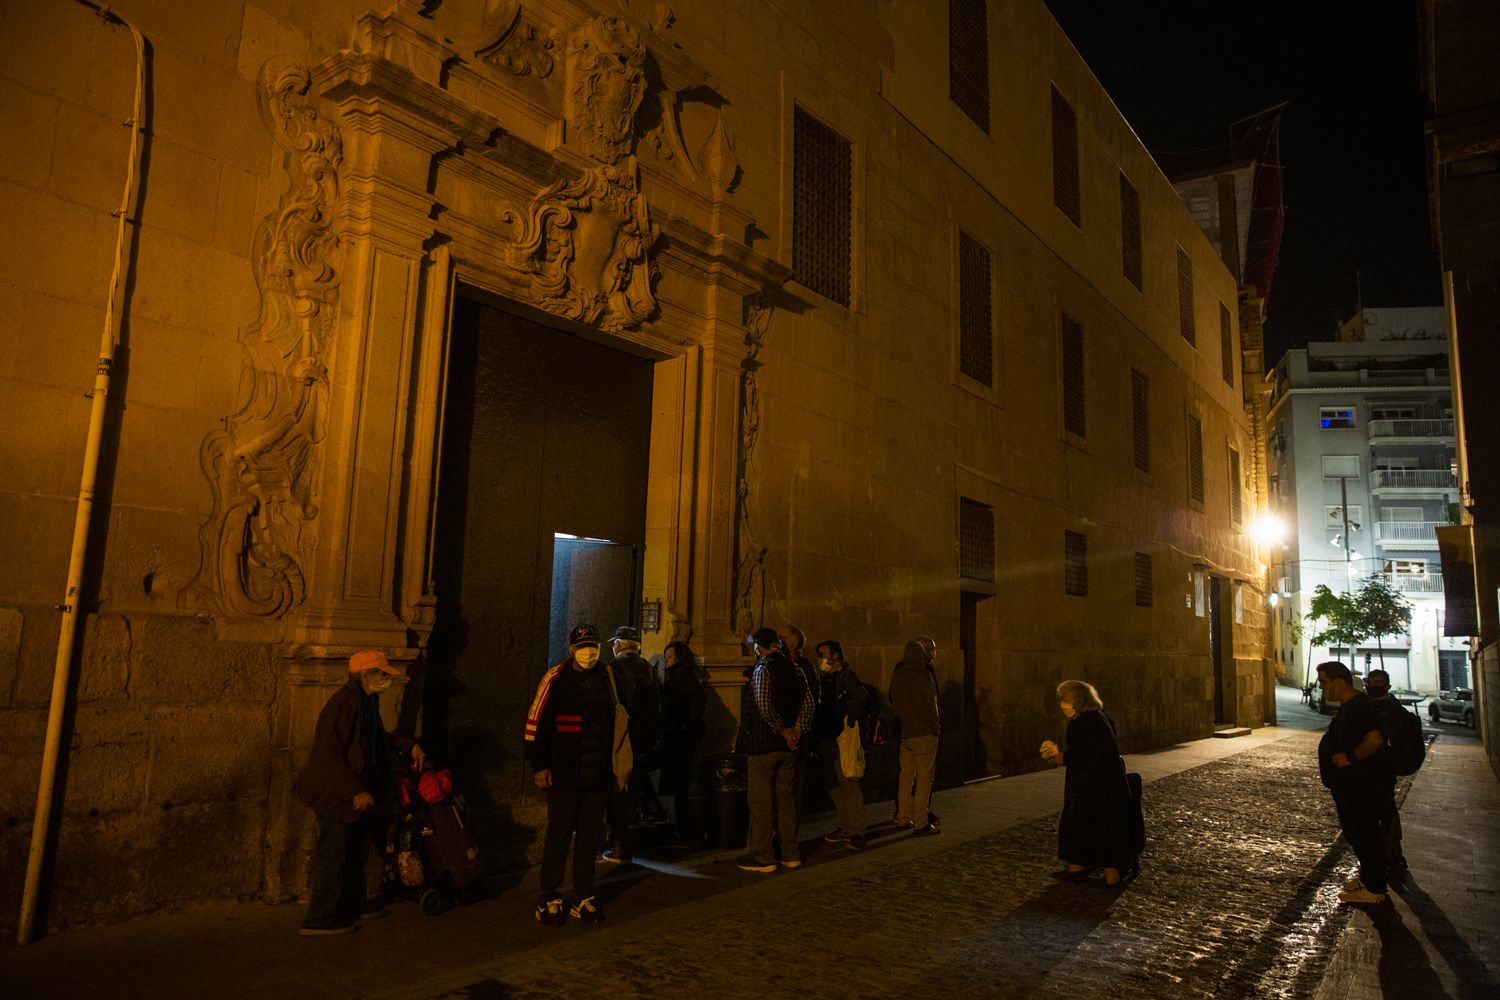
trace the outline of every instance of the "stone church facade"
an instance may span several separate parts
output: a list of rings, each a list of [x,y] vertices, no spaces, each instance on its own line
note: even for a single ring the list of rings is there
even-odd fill
[[[1246,401],[1235,282],[1040,2],[924,4],[428,0],[163,4],[123,0],[114,7],[148,39],[146,140],[84,584],[49,890],[52,925],[120,918],[204,895],[291,897],[303,886],[308,812],[289,792],[319,709],[356,649],[381,648],[409,674],[385,709],[456,769],[496,869],[526,863],[543,815],[517,755],[526,703],[572,615],[647,626],[646,653],[688,639],[714,687],[712,749],[727,749],[750,627],[795,621],[817,640],[837,636],[866,681],[883,683],[910,636],[938,639],[946,779],[1031,769],[1037,743],[1061,729],[1051,689],[1068,676],[1097,684],[1132,750],[1207,736],[1217,723],[1263,725],[1270,713],[1261,558],[1247,534],[1265,491]],[[135,61],[128,33],[77,3],[25,0],[0,13],[4,201],[0,381],[11,415],[0,436],[0,716],[13,748],[0,772],[0,868],[17,899],[36,792],[93,373],[127,153]]]

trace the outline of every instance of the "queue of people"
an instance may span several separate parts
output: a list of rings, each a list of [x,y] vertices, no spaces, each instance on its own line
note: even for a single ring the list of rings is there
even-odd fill
[[[670,826],[679,846],[687,844],[687,799],[705,726],[705,689],[692,650],[682,641],[667,644],[658,671],[640,656],[640,634],[623,625],[607,639],[612,657],[603,661],[601,633],[593,624],[577,624],[568,635],[567,655],[543,674],[527,714],[523,738],[525,760],[547,804],[535,915],[545,926],[604,919],[595,887],[596,861],[624,864],[633,858],[632,827],[638,818]],[[794,625],[758,628],[745,639],[756,659],[745,671],[734,751],[746,761],[748,848],[737,867],[756,874],[798,869],[802,864],[798,836],[803,781],[811,772],[833,800],[839,825],[822,839],[854,852],[865,849],[869,826],[862,784],[865,750],[879,730],[899,745],[893,828],[926,837],[941,832],[931,802],[941,730],[935,641],[922,635],[907,643],[884,694],[861,680],[836,639],[816,645],[817,666],[804,658],[805,634]],[[386,911],[380,889],[366,884],[367,855],[381,846],[393,796],[393,746],[419,767],[425,757],[418,744],[386,735],[377,698],[398,672],[379,651],[364,650],[350,658],[348,683],[332,696],[319,717],[311,758],[296,782],[297,793],[316,811],[318,828],[303,935],[341,934]],[[1122,885],[1138,871],[1139,801],[1129,788],[1111,720],[1093,686],[1068,680],[1056,689],[1067,724],[1066,747],[1043,743],[1042,757],[1067,770],[1059,843],[1060,877],[1085,879],[1097,869],[1108,887]],[[562,890],[572,852],[571,893]],[[1372,861],[1368,884],[1381,885]],[[674,806],[668,819],[662,798]]]

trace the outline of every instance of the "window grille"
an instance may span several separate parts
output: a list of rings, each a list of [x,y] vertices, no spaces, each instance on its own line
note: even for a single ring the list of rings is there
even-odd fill
[[[1149,394],[1149,378],[1139,370],[1132,369],[1131,376],[1132,429],[1133,441],[1133,456],[1135,468],[1143,472],[1150,472]]]
[[[960,511],[960,576],[970,579],[993,582],[995,578],[995,547],[993,510],[988,506],[966,498],[961,498]]]
[[[1189,499],[1201,505],[1204,501],[1204,470],[1201,419],[1194,415],[1189,415],[1187,436],[1189,485]]]
[[[1065,530],[1065,593],[1071,596],[1087,596],[1088,590],[1087,557],[1087,537],[1083,534]]]
[[[846,306],[850,304],[852,207],[852,150],[850,142],[797,106],[794,112],[792,264],[796,280],[818,294]]]
[[[1238,449],[1230,448],[1229,453],[1229,473],[1230,477],[1229,488],[1230,510],[1232,523],[1239,524],[1242,520],[1241,457]]]
[[[1121,227],[1122,241],[1122,267],[1124,276],[1138,289],[1143,289],[1143,262],[1139,196],[1137,190],[1122,172],[1120,179]]]
[[[988,248],[961,230],[959,234],[959,295],[960,371],[987,386],[993,386],[993,331],[991,254]]]
[[[1054,204],[1076,225],[1081,226],[1081,203],[1079,169],[1079,142],[1075,112],[1066,99],[1053,87],[1051,94]]]
[[[982,131],[989,133],[989,96],[987,7],[986,0],[949,0],[949,54],[950,98]]]
[[[1228,308],[1221,302],[1220,307],[1221,360],[1221,369],[1223,380],[1232,388],[1234,384],[1234,373],[1235,367],[1233,353],[1232,319]]]
[[[1194,317],[1193,286],[1193,276],[1191,260],[1185,250],[1178,246],[1177,252],[1179,314],[1180,335],[1190,344],[1196,345],[1196,335]]]
[[[1137,552],[1134,555],[1134,576],[1135,604],[1140,607],[1151,607],[1153,603],[1152,559],[1149,553]]]
[[[1063,404],[1064,429],[1081,437],[1086,436],[1086,411],[1083,328],[1079,322],[1064,312],[1061,317]]]

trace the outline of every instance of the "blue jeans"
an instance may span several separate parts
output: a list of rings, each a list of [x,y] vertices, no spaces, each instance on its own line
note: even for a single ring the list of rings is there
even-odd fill
[[[795,754],[788,750],[747,755],[747,800],[749,815],[749,853],[760,864],[771,864],[776,862],[772,828],[774,814],[783,861],[801,860],[797,841],[798,807],[795,797]]]

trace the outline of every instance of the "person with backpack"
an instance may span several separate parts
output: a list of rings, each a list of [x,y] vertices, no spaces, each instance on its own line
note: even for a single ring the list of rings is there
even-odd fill
[[[1319,744],[1318,757],[1321,782],[1331,791],[1342,833],[1359,860],[1359,873],[1344,883],[1338,896],[1343,904],[1379,904],[1387,901],[1386,863],[1380,823],[1382,804],[1393,796],[1394,776],[1374,701],[1366,694],[1355,690],[1348,667],[1336,661],[1327,661],[1315,667],[1324,698],[1341,704]]]
[[[1425,754],[1425,743],[1419,716],[1403,707],[1390,693],[1389,673],[1382,669],[1374,669],[1367,675],[1365,692],[1377,709],[1382,733],[1386,738],[1396,774],[1411,774],[1420,766]],[[1395,781],[1389,784],[1389,794],[1381,803],[1380,825],[1387,869],[1406,867],[1402,844],[1402,831],[1399,808],[1395,800]]]
[[[931,835],[939,833],[939,819],[929,810],[941,730],[937,682],[934,665],[936,642],[925,636],[920,636],[906,644],[902,660],[894,668],[889,687],[889,701],[900,722],[899,772],[894,823],[897,828],[912,829],[916,835]]]
[[[840,642],[830,639],[819,643],[816,649],[820,674],[819,681],[821,692],[814,718],[813,730],[817,743],[817,756],[838,817],[839,826],[824,837],[825,842],[842,845],[853,851],[864,850],[867,818],[860,779],[863,773],[851,775],[846,771],[839,741],[848,727],[856,727],[855,737],[862,745],[863,737],[860,728],[868,700],[866,687],[853,669],[845,662]]]

